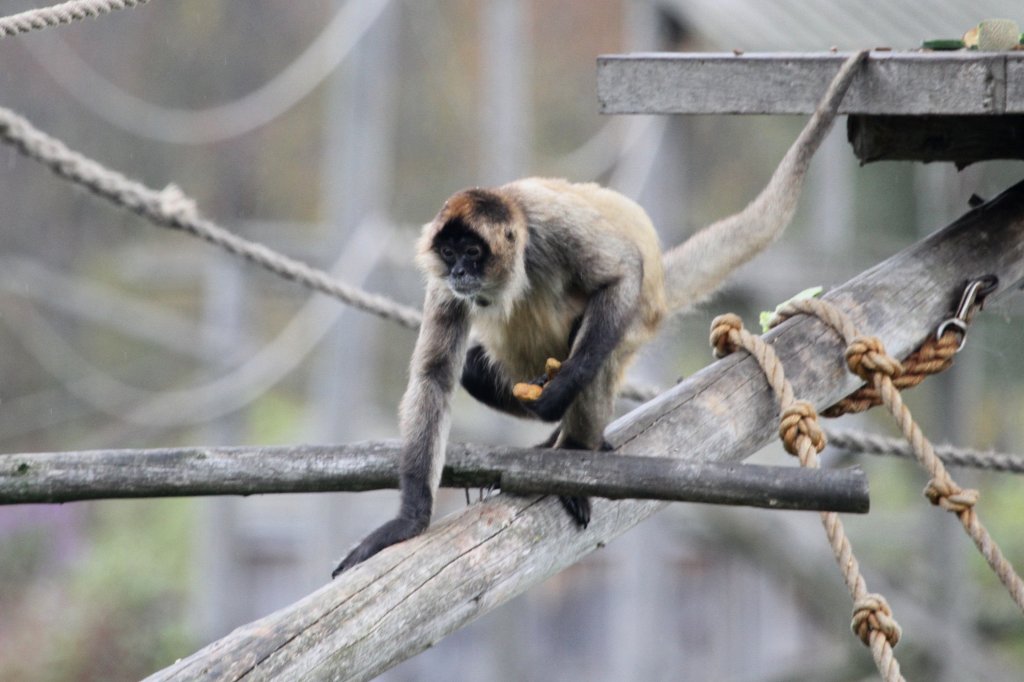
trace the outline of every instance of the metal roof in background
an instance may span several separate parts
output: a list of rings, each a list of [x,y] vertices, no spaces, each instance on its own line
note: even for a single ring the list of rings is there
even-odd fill
[[[882,47],[890,47],[896,50],[917,48],[926,39],[956,38],[983,19],[1008,18],[1024,24],[1024,3],[1019,0],[944,0],[932,2],[917,0],[658,0],[659,4],[683,21],[685,25],[717,48],[750,51],[821,51],[836,47],[842,50]]]

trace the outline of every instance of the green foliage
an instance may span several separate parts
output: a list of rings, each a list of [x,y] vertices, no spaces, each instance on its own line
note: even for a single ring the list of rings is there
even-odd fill
[[[186,500],[104,502],[91,505],[86,544],[80,555],[70,559],[60,570],[52,570],[53,559],[43,548],[38,533],[17,534],[0,550],[6,558],[12,550],[21,560],[0,563],[0,575],[6,588],[0,595],[5,624],[0,631],[0,678],[11,682],[113,680],[137,679],[172,662],[194,648],[184,621],[189,559],[189,529],[193,523],[192,504]]]

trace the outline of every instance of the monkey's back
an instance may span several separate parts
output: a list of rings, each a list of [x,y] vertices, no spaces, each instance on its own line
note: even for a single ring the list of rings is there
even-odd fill
[[[644,209],[633,200],[620,193],[595,183],[573,183],[563,179],[549,178],[529,178],[509,184],[545,188],[550,191],[548,213],[555,216],[562,212],[565,220],[577,220],[591,210],[594,217],[589,221],[578,221],[591,231],[589,243],[604,244],[610,250],[621,244],[630,244],[638,250],[643,264],[643,278],[639,304],[638,319],[641,323],[643,338],[638,339],[638,343],[643,343],[656,331],[667,311],[660,239],[652,222]]]

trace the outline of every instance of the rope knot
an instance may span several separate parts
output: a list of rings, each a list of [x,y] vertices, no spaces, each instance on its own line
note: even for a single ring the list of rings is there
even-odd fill
[[[902,365],[898,361],[887,354],[881,341],[878,337],[873,337],[858,336],[851,341],[846,351],[846,359],[850,371],[870,383],[874,374],[880,373],[891,378],[899,376],[903,371]]]
[[[726,313],[713,319],[711,327],[710,343],[714,350],[714,357],[723,358],[739,349],[739,344],[733,335],[738,335],[743,328],[742,318],[733,313]]]
[[[870,646],[871,632],[880,632],[893,647],[897,644],[901,636],[901,628],[892,616],[892,611],[882,594],[870,593],[855,601],[851,629],[861,640],[866,646]]]
[[[973,508],[980,498],[979,490],[961,488],[954,482],[948,479],[942,480],[933,477],[925,487],[924,494],[932,504],[954,513],[960,513]]]
[[[168,184],[159,194],[159,200],[158,209],[161,215],[178,224],[193,222],[198,219],[199,215],[197,206],[194,200],[189,197],[178,187],[174,184]]]
[[[784,410],[780,420],[779,434],[786,450],[792,455],[799,456],[799,450],[797,444],[797,439],[802,436],[808,438],[816,451],[820,453],[826,445],[826,438],[818,422],[817,413],[813,406],[808,401],[798,400]]]

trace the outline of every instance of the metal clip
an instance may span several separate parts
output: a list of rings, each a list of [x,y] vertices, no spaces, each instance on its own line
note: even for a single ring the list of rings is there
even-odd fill
[[[956,352],[962,350],[966,342],[967,329],[975,311],[982,307],[985,297],[996,289],[999,279],[994,275],[987,275],[968,282],[954,316],[942,322],[936,330],[936,340],[940,339],[951,327],[960,332],[961,340]]]

